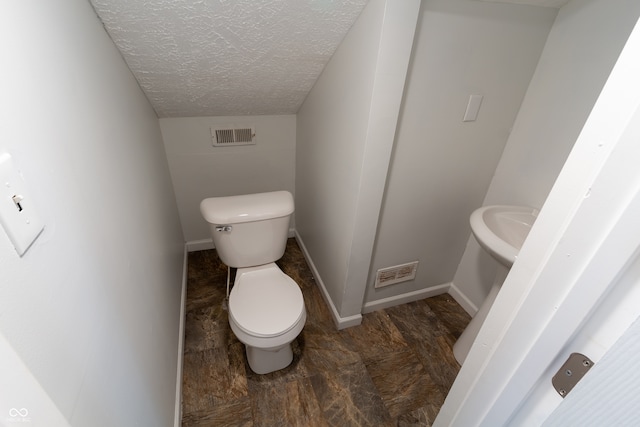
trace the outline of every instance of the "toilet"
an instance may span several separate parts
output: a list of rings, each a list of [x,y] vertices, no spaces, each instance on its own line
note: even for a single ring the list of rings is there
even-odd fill
[[[290,218],[294,210],[293,196],[286,190],[264,193],[203,199],[200,205],[201,214],[209,224],[214,244],[221,260],[230,267],[237,268],[234,284],[229,297],[228,310],[230,327],[238,339],[244,344],[250,368],[257,374],[265,374],[282,369],[291,364],[293,357],[291,344],[303,329],[306,319],[306,312],[302,293],[297,283],[283,272],[275,263],[284,254],[288,233]]]

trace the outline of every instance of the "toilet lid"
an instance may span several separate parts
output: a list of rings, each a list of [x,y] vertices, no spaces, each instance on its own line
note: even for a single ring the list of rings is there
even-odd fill
[[[298,321],[304,315],[304,302],[301,290],[295,281],[281,271],[276,265],[270,267],[262,268],[243,273],[235,283],[229,298],[229,312],[236,325],[249,334],[254,336],[267,337],[282,335],[297,325]]]

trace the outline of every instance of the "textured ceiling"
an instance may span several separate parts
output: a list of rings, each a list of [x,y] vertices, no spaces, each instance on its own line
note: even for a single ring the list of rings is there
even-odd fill
[[[89,0],[159,116],[166,117],[282,114],[296,113],[325,65],[366,4],[366,0]]]
[[[286,114],[296,113],[327,62],[368,1],[363,0],[89,0],[156,111],[159,117],[175,117]],[[570,0],[479,0],[553,7],[561,7]]]

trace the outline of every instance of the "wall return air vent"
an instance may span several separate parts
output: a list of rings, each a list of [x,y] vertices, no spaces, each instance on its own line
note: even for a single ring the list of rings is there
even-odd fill
[[[374,287],[378,288],[390,285],[415,279],[417,269],[419,261],[416,261],[408,263],[377,270]]]
[[[212,142],[213,146],[221,147],[245,145],[256,145],[256,138],[255,127],[240,127],[226,126],[228,127],[210,128],[212,137]]]

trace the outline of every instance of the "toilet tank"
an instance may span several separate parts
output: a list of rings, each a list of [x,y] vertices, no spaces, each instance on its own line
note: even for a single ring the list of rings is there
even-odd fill
[[[203,200],[200,205],[201,214],[209,225],[215,247],[222,261],[229,266],[238,268],[254,266],[275,262],[284,254],[288,234],[290,217],[294,210],[293,196],[287,191],[272,192],[234,196],[208,198]]]

